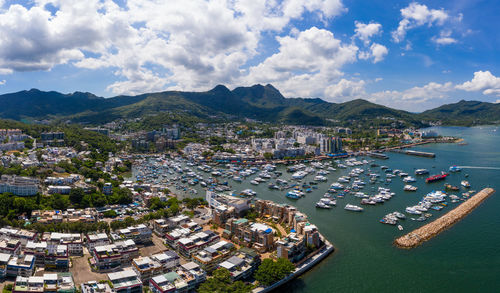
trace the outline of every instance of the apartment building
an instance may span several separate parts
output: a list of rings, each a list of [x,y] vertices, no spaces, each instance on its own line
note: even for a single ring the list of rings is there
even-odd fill
[[[231,273],[231,277],[233,281],[239,280],[243,280],[249,278],[258,267],[260,263],[260,258],[258,253],[254,250],[246,248],[243,248],[238,251],[232,256],[223,262],[220,263],[217,268],[223,268],[227,269]]]
[[[30,177],[24,177],[13,175],[5,175],[5,174],[0,177],[0,193],[4,193],[9,192],[15,195],[20,196],[31,196],[36,195],[39,191],[39,179]]]
[[[138,224],[140,225],[132,226],[127,228],[121,229],[115,231],[110,234],[113,241],[122,240],[133,240],[137,245],[149,243],[151,242],[152,234],[152,230],[143,224]]]
[[[109,280],[113,286],[114,292],[119,293],[142,293],[143,289],[143,285],[137,273],[131,269],[127,269],[129,270],[124,270],[107,274]]]
[[[86,237],[86,245],[90,253],[91,252],[93,251],[95,247],[99,246],[103,246],[111,244],[111,242],[107,234],[105,233],[99,233],[93,232],[95,233],[87,234]]]
[[[37,237],[37,232],[32,232],[27,230],[8,227],[2,227],[4,228],[0,228],[0,238],[3,239],[18,239],[21,243],[22,245],[26,245],[28,241],[34,241]]]
[[[107,282],[88,281],[90,282],[84,283],[83,282],[80,286],[80,291],[83,293],[114,293],[114,291]]]
[[[302,259],[306,254],[306,244],[304,236],[296,233],[291,233],[277,242],[277,257],[287,259],[294,263]]]
[[[98,213],[96,209],[92,208],[87,208],[85,209],[67,209],[66,211],[56,210],[36,210],[32,211],[32,220],[41,223],[50,223],[73,222],[80,222],[93,223],[98,220]]]
[[[217,264],[229,257],[235,248],[235,247],[232,243],[222,240],[205,248],[192,255],[193,260],[201,266],[205,271],[210,272],[216,269]]]
[[[36,258],[36,264],[43,266],[47,270],[53,269],[56,270],[67,270],[69,267],[69,257],[68,246],[64,244],[48,244],[46,241],[38,242],[29,241],[26,245],[24,249],[24,254],[33,254]]]
[[[7,267],[7,273],[6,273],[8,277],[13,277],[20,276],[27,277],[32,276],[35,268],[35,261],[36,257],[33,255],[28,254],[24,255],[18,255],[12,256],[8,262]]]
[[[21,247],[21,241],[17,239],[10,239],[6,237],[5,238],[0,240],[0,253],[3,253],[13,255],[17,255],[20,253]]]
[[[42,293],[47,292],[70,293],[76,292],[76,287],[71,273],[46,273],[42,276],[32,276],[28,277],[18,276],[14,284],[12,292],[15,293],[19,293],[38,292]]]
[[[135,258],[132,262],[132,267],[138,274],[141,280],[142,281],[147,284],[152,277],[169,271],[175,267],[179,265],[180,258],[175,252],[171,251],[166,251],[161,253],[150,256]]]
[[[178,293],[185,292],[190,292],[194,290],[202,282],[206,279],[206,273],[200,270],[198,265],[192,262],[179,267],[177,267],[174,271],[167,273],[158,275],[154,277],[149,281],[149,285],[150,289],[153,293],[169,293],[174,292]],[[187,265],[187,269],[183,266]],[[194,269],[189,269],[192,267]]]
[[[7,267],[8,263],[12,257],[12,255],[3,253],[0,253],[0,280],[4,280],[6,278],[7,274]]]
[[[127,240],[123,241],[118,241],[112,244],[101,246],[96,246],[92,252],[93,257],[91,260],[91,265],[95,266],[96,270],[108,270],[117,268],[121,266],[129,264],[135,258],[139,256],[139,250],[135,244],[134,240]]]
[[[264,252],[272,250],[274,247],[274,235],[272,228],[264,224],[260,223],[250,223],[247,219],[241,218],[242,219],[230,218],[225,224],[225,231],[223,232],[223,236],[234,241],[239,243],[244,246],[252,247],[260,252]]]
[[[220,236],[212,231],[207,230],[201,232],[193,233],[187,237],[184,237],[177,240],[177,248],[180,254],[184,256],[189,257],[194,253],[208,246],[216,241],[220,239]]]
[[[50,250],[50,246],[67,245],[68,249],[69,255],[74,256],[79,256],[83,255],[83,239],[81,234],[75,233],[71,233],[47,232],[42,235],[42,240],[47,242]]]

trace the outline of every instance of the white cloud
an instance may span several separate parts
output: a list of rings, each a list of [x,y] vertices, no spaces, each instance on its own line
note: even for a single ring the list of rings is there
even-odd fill
[[[284,94],[292,97],[303,96],[301,97],[323,96],[325,88],[330,84],[338,79],[343,74],[340,70],[343,65],[356,61],[357,47],[351,44],[344,44],[339,40],[334,37],[333,33],[327,30],[313,27],[294,36],[276,37],[280,45],[279,51],[266,59],[258,65],[254,66],[249,69],[249,75],[245,76],[240,80],[241,84],[262,83],[272,83],[279,88],[283,90]]]
[[[369,44],[370,40],[372,37],[381,33],[382,25],[379,23],[371,22],[367,24],[361,22],[355,21],[355,35],[352,37],[359,38],[367,47]]]
[[[259,47],[263,34],[267,32],[275,33],[280,32],[294,19],[299,19],[306,13],[313,13],[324,22],[347,11],[340,0],[288,0],[284,1],[264,0],[247,1],[243,0],[193,0],[189,1],[175,0],[164,1],[148,0],[129,0],[121,7],[111,0],[34,0],[29,9],[19,5],[11,5],[0,11],[0,75],[20,71],[49,70],[60,64],[73,64],[78,67],[92,69],[111,68],[120,80],[107,88],[117,94],[131,94],[169,88],[181,88],[185,90],[196,90],[207,89],[218,83],[231,84],[245,72],[242,68],[250,59],[259,54]],[[57,9],[55,13],[47,9],[48,4]]]
[[[367,99],[373,102],[394,108],[403,109],[414,112],[430,106],[432,107],[436,105],[436,99],[445,99],[450,97],[450,93],[455,89],[451,82],[447,82],[442,84],[434,82],[431,82],[421,87],[417,86],[403,91],[382,91],[370,94],[368,94]]]
[[[489,71],[476,71],[472,80],[464,82],[464,83],[456,86],[456,88],[462,90],[472,92],[476,91],[480,91],[486,95],[493,95],[500,96],[500,78],[495,76]]]
[[[0,83],[0,85],[5,85],[6,84],[6,80],[1,80]]]
[[[358,98],[363,98],[366,96],[365,87],[366,82],[362,80],[356,81],[341,79],[338,83],[330,86],[325,89],[325,94],[326,100],[336,102],[342,102],[353,99]]]
[[[413,2],[406,7],[400,10],[401,12],[402,19],[399,23],[397,30],[393,31],[392,34],[393,40],[398,43],[402,41],[405,37],[408,30],[421,26],[426,25],[430,27],[435,24],[439,26],[444,25],[445,21],[449,19],[449,14],[443,9],[430,9],[425,5]]]
[[[381,62],[388,53],[388,49],[384,46],[380,44],[375,43],[373,44],[372,44],[370,48],[371,50],[371,54],[373,57],[373,63]]]
[[[446,45],[453,44],[458,42],[455,38],[451,37],[452,32],[449,30],[444,30],[440,32],[440,36],[438,37],[433,37],[432,39],[436,44],[441,45]]]

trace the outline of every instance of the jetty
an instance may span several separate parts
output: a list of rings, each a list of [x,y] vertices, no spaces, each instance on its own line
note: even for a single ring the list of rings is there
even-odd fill
[[[401,153],[409,155],[425,157],[433,158],[436,156],[435,153],[426,152],[411,150],[393,149],[389,150],[392,152],[394,152]]]
[[[398,248],[410,249],[418,246],[424,242],[429,240],[462,219],[477,207],[487,198],[493,194],[495,190],[491,188],[485,188],[452,210],[434,221],[423,226],[407,234],[396,239],[394,243]]]

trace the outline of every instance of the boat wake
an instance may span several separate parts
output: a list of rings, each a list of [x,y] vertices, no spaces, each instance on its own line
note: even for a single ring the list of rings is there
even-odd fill
[[[460,168],[473,169],[477,169],[494,170],[500,170],[500,167],[489,167],[485,166],[487,167],[481,166],[459,166]]]

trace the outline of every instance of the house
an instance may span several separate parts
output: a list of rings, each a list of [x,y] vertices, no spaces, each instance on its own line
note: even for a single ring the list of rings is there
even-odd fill
[[[131,269],[126,270],[122,270],[117,272],[109,273],[107,275],[109,280],[113,286],[114,292],[119,293],[142,293],[143,289],[143,285],[137,273]]]
[[[138,245],[148,243],[150,243],[152,238],[152,232],[150,228],[143,224],[138,224],[140,225],[133,226],[126,228],[117,230],[111,233],[111,237],[113,241],[122,240],[132,240]]]
[[[24,252],[26,254],[31,254],[35,256],[37,265],[43,265],[45,269],[57,269],[55,270],[63,269],[65,270],[69,268],[69,259],[68,246],[63,244],[55,245],[49,245],[46,241],[41,242],[37,242],[29,241],[26,245]]]
[[[86,235],[86,245],[89,251],[89,252],[93,251],[96,246],[104,246],[110,244],[111,244],[111,242],[106,233],[95,233],[95,232]]]
[[[5,239],[0,240],[0,253],[4,253],[12,255],[18,255],[20,251],[21,247],[21,241],[17,239],[10,239],[6,237]]]
[[[201,266],[205,271],[210,272],[215,269],[217,264],[228,257],[232,252],[235,248],[233,244],[227,241],[221,240],[216,243],[204,248],[193,255],[193,260]]]
[[[12,255],[3,253],[0,253],[0,280],[4,280],[6,278],[7,274],[7,266],[9,262],[12,257]]]
[[[133,240],[126,240],[124,241],[120,241],[113,244],[106,245],[102,246],[96,246],[92,252],[93,257],[91,260],[91,265],[95,266],[96,270],[108,270],[117,268],[123,265],[129,264],[135,258],[139,256],[139,250],[135,244]]]
[[[72,293],[76,292],[76,287],[71,273],[46,273],[41,276],[34,276],[28,277],[18,276],[14,284],[12,293],[44,292]]]
[[[19,276],[28,277],[32,275],[35,268],[35,256],[27,254],[27,255],[12,256],[8,262],[7,267],[7,272],[6,276],[13,277]]]
[[[79,256],[83,255],[83,239],[81,234],[75,233],[63,233],[55,232],[47,233],[49,232],[42,234],[42,240],[47,242],[48,246],[67,245],[69,254],[73,256]]]
[[[80,289],[82,293],[114,293],[113,289],[110,286],[107,282],[88,281],[90,282],[80,284]]]

